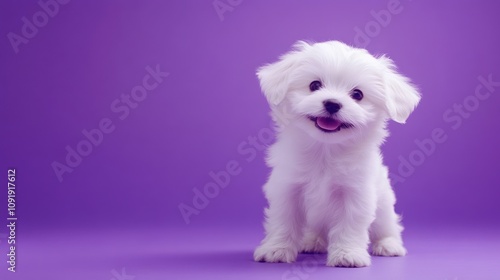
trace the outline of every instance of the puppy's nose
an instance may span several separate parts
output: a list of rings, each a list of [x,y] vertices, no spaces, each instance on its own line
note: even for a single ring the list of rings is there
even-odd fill
[[[332,100],[327,100],[323,101],[323,102],[325,110],[331,114],[333,114],[339,111],[342,107],[342,105]]]

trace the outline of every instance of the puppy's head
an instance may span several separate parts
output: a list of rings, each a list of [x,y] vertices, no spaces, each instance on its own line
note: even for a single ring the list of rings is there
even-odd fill
[[[305,42],[299,41],[290,52],[282,56],[278,62],[266,65],[258,69],[257,74],[263,91],[275,114],[279,115],[279,126],[285,126],[292,125],[301,129],[317,140],[330,143],[337,143],[356,137],[362,136],[364,132],[382,129],[386,120],[390,118],[399,123],[404,123],[420,100],[420,95],[409,79],[396,72],[396,68],[392,60],[384,56],[376,58],[363,49],[354,48],[337,41],[310,44]]]

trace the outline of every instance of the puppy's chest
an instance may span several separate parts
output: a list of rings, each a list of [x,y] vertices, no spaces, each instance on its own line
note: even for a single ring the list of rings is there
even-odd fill
[[[326,197],[332,191],[336,189],[341,189],[345,185],[345,181],[337,175],[337,176],[330,174],[319,173],[315,174],[307,174],[310,175],[306,177],[302,185],[303,190],[303,195],[307,196],[320,197]]]
[[[302,182],[311,187],[315,188],[318,186],[328,186],[333,187],[347,185],[355,176],[361,172],[360,168],[361,166],[351,161],[323,158],[319,158],[309,164],[303,166],[301,173],[301,177],[305,180]]]
[[[361,171],[350,163],[338,161],[333,161],[326,165],[311,165],[303,175],[304,180],[302,186],[302,196],[307,209],[326,209],[340,200],[344,199],[345,195],[357,193],[364,188],[365,183],[365,179],[359,177]]]

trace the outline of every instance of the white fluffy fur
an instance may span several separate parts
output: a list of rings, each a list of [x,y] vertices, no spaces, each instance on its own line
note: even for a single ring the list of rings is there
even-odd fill
[[[351,47],[336,41],[311,44],[298,41],[292,51],[282,56],[278,62],[261,67],[257,73],[263,91],[271,106],[273,118],[277,127],[277,141],[269,148],[267,162],[273,171],[263,189],[270,206],[265,211],[265,224],[266,236],[254,254],[255,261],[278,262],[294,262],[299,252],[328,252],[327,266],[361,267],[370,265],[369,244],[373,255],[392,256],[402,256],[406,254],[401,235],[400,217],[394,212],[395,196],[390,184],[387,167],[383,163],[380,146],[387,136],[386,123],[390,118],[403,124],[420,100],[420,94],[407,78],[397,73],[393,61],[384,56],[375,58],[365,50]],[[339,120],[350,123],[353,127],[330,133],[321,131],[308,116],[328,116],[322,102],[328,99],[339,103],[343,106],[334,116]],[[321,81],[324,85],[319,91],[311,92],[308,85],[315,80]],[[355,87],[364,93],[364,98],[359,101],[353,99],[350,94]]]

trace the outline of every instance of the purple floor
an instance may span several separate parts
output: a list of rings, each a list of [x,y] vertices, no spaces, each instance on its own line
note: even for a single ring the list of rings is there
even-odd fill
[[[257,263],[252,261],[252,251],[261,238],[260,228],[250,230],[239,227],[211,229],[186,227],[177,229],[137,229],[80,231],[73,230],[35,231],[18,235],[17,273],[7,273],[4,263],[0,279],[22,279],[123,280],[185,279],[286,279],[290,280],[315,279],[408,279],[475,280],[500,279],[500,229],[483,228],[471,229],[406,229],[405,240],[410,255],[400,258],[373,257],[372,266],[367,268],[333,268],[324,266],[326,255],[309,255],[301,254],[295,264],[279,264]],[[8,250],[3,239],[0,248],[3,252]]]

